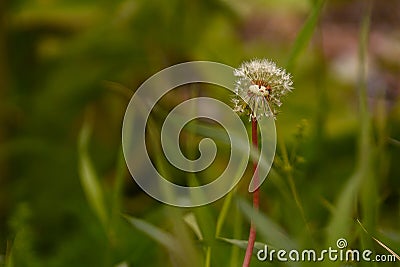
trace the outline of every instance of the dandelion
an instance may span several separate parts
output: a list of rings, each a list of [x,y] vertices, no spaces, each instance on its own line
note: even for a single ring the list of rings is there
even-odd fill
[[[277,67],[275,63],[269,60],[264,59],[260,60],[256,59],[248,62],[244,62],[239,68],[234,71],[234,74],[237,78],[235,90],[236,95],[233,101],[235,105],[234,110],[237,112],[250,115],[250,121],[253,117],[258,120],[263,116],[270,117],[275,117],[278,112],[279,107],[282,105],[281,98],[293,89],[291,75],[281,68]]]
[[[248,62],[244,62],[238,69],[235,69],[234,74],[237,78],[235,90],[235,98],[232,100],[235,105],[234,110],[239,113],[249,115],[252,125],[252,144],[254,148],[258,150],[258,132],[257,123],[263,116],[276,118],[279,108],[282,104],[281,100],[287,93],[292,91],[293,82],[290,74],[283,69],[277,67],[275,63],[269,60],[264,59],[260,60],[253,60]],[[256,228],[252,220],[251,224],[247,247],[245,257],[243,263],[243,267],[249,267],[256,238]],[[253,193],[253,207],[257,212],[259,208],[259,186]],[[257,166],[257,160],[253,160],[254,179],[258,184],[259,176]]]

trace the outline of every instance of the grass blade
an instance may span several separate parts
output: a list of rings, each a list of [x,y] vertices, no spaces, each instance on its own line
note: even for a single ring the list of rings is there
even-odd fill
[[[14,267],[13,258],[13,253],[11,241],[7,241],[6,247],[5,262],[4,266],[7,267]]]
[[[396,259],[400,261],[400,256],[387,246],[382,242],[373,236],[369,234],[369,233],[359,220],[357,218],[357,221],[365,233],[366,233],[375,241],[382,247],[394,256],[396,257]]]
[[[352,236],[352,227],[354,223],[352,216],[357,209],[357,205],[360,204],[363,217],[366,220],[368,227],[375,228],[376,213],[377,208],[374,203],[377,198],[377,187],[374,180],[374,171],[373,167],[374,161],[374,149],[375,145],[372,139],[372,131],[370,113],[369,115],[366,93],[366,60],[367,48],[371,11],[371,2],[369,1],[369,5],[365,12],[361,26],[361,30],[359,48],[359,82],[358,86],[359,102],[360,109],[359,113],[360,129],[358,140],[358,145],[357,166],[353,175],[347,183],[339,197],[335,212],[328,227],[328,245],[332,245],[339,238]]]
[[[79,171],[81,183],[88,202],[90,206],[96,214],[99,219],[105,228],[107,227],[108,218],[104,198],[103,192],[99,182],[98,177],[93,166],[88,153],[87,149],[90,137],[91,131],[89,124],[85,122],[81,130],[79,138]]]
[[[289,238],[283,229],[265,215],[255,211],[250,204],[248,204],[244,199],[239,199],[238,203],[239,207],[248,219],[253,219],[253,221],[257,227],[257,229],[266,239],[271,245],[280,249],[284,249],[289,250],[293,249],[297,247],[295,242]]]
[[[311,38],[318,21],[320,15],[325,2],[325,0],[318,0],[315,4],[311,13],[304,24],[301,30],[296,39],[292,49],[289,55],[289,57],[286,65],[286,69],[291,70],[296,60],[304,48]]]
[[[219,237],[218,239],[225,242],[236,246],[246,251],[248,240],[242,240],[234,239]],[[253,254],[256,255],[258,250],[264,249],[264,247],[266,244],[259,242],[255,242]],[[269,245],[268,246],[268,247],[274,249],[274,247]]]
[[[181,251],[179,248],[179,244],[173,236],[169,233],[143,220],[126,215],[123,215],[127,221],[137,229],[144,233],[171,252],[180,254],[177,252]]]
[[[335,243],[338,238],[346,237],[350,235],[351,227],[353,223],[352,216],[351,216],[356,207],[357,197],[362,179],[362,175],[360,172],[356,172],[347,182],[338,198],[337,203],[335,206],[333,215],[327,229],[328,230],[327,237],[327,245],[330,246]]]
[[[199,240],[203,240],[204,239],[196,218],[193,212],[190,213],[186,214],[183,219],[184,219],[185,222],[189,227],[195,234]]]
[[[233,191],[229,192],[225,198],[223,205],[218,217],[217,222],[216,228],[215,235],[217,238],[220,234],[221,230],[226,218],[232,201],[232,197],[236,192],[236,190],[231,190]]]
[[[187,238],[185,233],[185,229],[180,228],[182,232],[173,234],[167,232],[143,220],[126,215],[123,215],[131,225],[148,236],[156,242],[162,246],[170,253],[171,259],[175,264],[175,266],[200,266],[201,262],[193,249],[195,249],[187,242],[191,242]],[[176,220],[175,223],[179,223]]]
[[[118,157],[116,169],[115,180],[112,197],[111,218],[111,223],[114,224],[119,219],[119,215],[121,203],[121,198],[123,186],[124,179],[126,174],[127,174],[127,169],[124,156],[123,155],[122,149],[121,149]]]

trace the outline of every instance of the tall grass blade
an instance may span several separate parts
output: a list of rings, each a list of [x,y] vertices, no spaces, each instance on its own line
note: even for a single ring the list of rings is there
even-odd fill
[[[227,243],[231,244],[244,250],[246,250],[247,246],[248,240],[242,240],[219,237],[218,239]],[[253,254],[256,255],[257,253],[257,251],[264,249],[264,247],[266,244],[259,242],[255,242]],[[272,249],[277,249],[272,246],[268,245],[268,247]]]
[[[243,218],[242,215],[237,208],[235,208],[233,218],[235,223],[234,225],[233,234],[233,238],[235,239],[241,237],[242,233]],[[235,246],[232,246],[230,257],[230,265],[228,266],[236,267],[240,266],[243,260],[239,257],[240,255],[239,247]],[[247,248],[247,243],[246,246]]]
[[[80,133],[78,146],[79,150],[79,171],[81,183],[86,197],[89,204],[101,222],[104,227],[107,228],[108,219],[104,197],[102,189],[100,185],[98,177],[88,154],[88,145],[91,133],[91,129],[89,123],[86,121],[83,126]]]
[[[350,236],[351,230],[351,226],[355,223],[352,219],[352,215],[357,205],[357,198],[361,181],[362,181],[362,173],[358,170],[347,182],[344,187],[344,188],[337,198],[337,202],[334,208],[334,212],[330,221],[328,225],[327,232],[327,246],[333,246],[339,238],[344,238]]]
[[[376,214],[375,210],[376,206],[373,202],[377,199],[376,187],[373,174],[373,167],[374,145],[372,141],[372,131],[370,115],[368,110],[366,94],[366,60],[368,37],[370,23],[371,9],[371,2],[369,1],[369,6],[365,11],[363,20],[361,25],[359,57],[359,78],[358,91],[360,111],[359,110],[360,131],[358,141],[358,146],[357,165],[354,174],[347,183],[339,197],[335,212],[328,227],[328,245],[332,245],[339,238],[354,236],[352,229],[354,222],[352,218],[357,210],[357,205],[360,204],[362,209],[363,219],[368,220],[368,226],[372,228],[375,224]],[[369,243],[366,239],[363,243]]]
[[[231,190],[233,191],[229,192],[225,198],[223,205],[218,217],[217,222],[215,234],[216,237],[219,237],[224,223],[227,217],[228,212],[232,202],[232,197],[236,192],[236,190]]]
[[[286,69],[291,71],[293,67],[295,62],[305,47],[309,42],[315,29],[323,7],[326,0],[318,0],[314,5],[312,10],[309,16],[303,26],[299,34],[298,34],[292,49],[289,55],[286,65]]]
[[[359,147],[359,165],[362,170],[363,175],[360,194],[360,210],[362,215],[362,219],[368,229],[375,231],[377,223],[378,205],[377,199],[379,198],[378,193],[378,184],[376,180],[377,170],[377,160],[376,155],[378,147],[373,139],[373,134],[372,121],[367,98],[367,64],[369,37],[372,8],[372,0],[366,1],[366,3],[363,14],[359,40],[359,81],[358,88],[360,112],[360,119],[361,123],[360,127],[361,131]],[[371,240],[362,235],[361,236],[361,242],[364,248],[368,248],[374,246]],[[378,266],[375,262],[373,265]]]
[[[119,218],[120,206],[120,205],[123,183],[124,178],[127,173],[127,169],[125,161],[122,150],[121,148],[118,157],[116,169],[115,180],[113,190],[112,202],[111,219],[112,223],[115,223],[118,218]]]
[[[180,254],[181,250],[180,245],[177,241],[174,236],[167,232],[143,220],[129,216],[130,215],[123,215],[126,220],[134,227],[147,235],[159,244],[166,248],[168,250],[174,253]]]
[[[282,228],[264,214],[255,211],[249,203],[243,199],[239,199],[238,204],[240,209],[249,220],[252,219],[255,224],[257,229],[266,240],[271,245],[280,249],[284,249],[288,250],[295,249],[297,246],[295,242],[291,240]]]

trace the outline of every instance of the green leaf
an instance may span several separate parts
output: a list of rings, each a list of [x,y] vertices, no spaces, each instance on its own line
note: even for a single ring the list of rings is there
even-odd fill
[[[289,57],[286,65],[286,69],[291,70],[296,60],[304,48],[309,42],[311,38],[318,21],[320,15],[325,2],[325,0],[318,0],[314,5],[313,9],[312,9],[311,13],[304,24],[299,34],[298,34],[292,49],[289,55]]]
[[[190,213],[186,214],[183,219],[184,219],[185,223],[189,226],[196,235],[197,236],[199,240],[203,240],[203,236],[199,226],[197,220],[195,216],[191,211]]]
[[[230,205],[231,207],[232,197],[234,193],[235,195],[236,191],[235,189],[230,192],[229,192],[225,198],[221,211],[219,214],[217,221],[216,231],[215,232],[215,236],[217,237],[219,236],[223,225],[227,216],[229,209]]]
[[[102,189],[100,185],[98,177],[90,159],[87,149],[91,133],[91,129],[88,123],[89,122],[85,122],[81,130],[79,138],[79,171],[81,183],[86,197],[89,204],[105,228],[107,225],[108,219],[104,197]]]
[[[248,242],[248,240],[242,240],[234,239],[219,237],[218,239],[220,240],[236,246],[244,250],[246,250]],[[254,247],[253,254],[256,255],[258,250],[264,249],[264,248],[266,244],[259,242],[255,242]],[[277,249],[272,246],[268,245],[269,249],[270,248]]]
[[[253,221],[256,226],[257,231],[261,233],[261,234],[266,240],[269,243],[273,246],[279,249],[284,249],[288,250],[295,249],[297,246],[295,242],[289,238],[283,229],[277,224],[265,215],[258,212],[254,210],[252,206],[242,199],[239,199],[238,202],[240,209],[248,219]]]
[[[338,238],[342,238],[348,236],[350,232],[351,227],[354,223],[351,216],[355,209],[356,201],[359,190],[360,184],[362,180],[362,175],[360,172],[356,172],[347,182],[342,192],[339,194],[336,206],[330,222],[327,229],[328,231],[328,241],[327,245],[331,245],[335,243]]]
[[[167,232],[151,224],[150,224],[143,220],[139,219],[126,215],[123,216],[128,220],[128,222],[132,225],[137,229],[144,233],[171,252],[179,254],[180,250],[181,251],[179,243],[177,241],[174,236]]]

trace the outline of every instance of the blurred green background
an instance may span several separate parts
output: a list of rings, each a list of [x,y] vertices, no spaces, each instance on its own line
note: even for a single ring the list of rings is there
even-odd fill
[[[0,266],[241,266],[244,251],[240,247],[247,238],[251,209],[248,203],[251,197],[246,191],[248,179],[243,179],[233,194],[202,208],[184,209],[169,207],[150,198],[136,184],[127,172],[121,150],[121,123],[129,99],[142,82],[158,71],[174,64],[194,60],[217,61],[237,68],[242,61],[257,58],[269,58],[293,74],[295,90],[287,98],[277,119],[278,147],[273,169],[261,189],[261,211],[256,222],[260,230],[256,240],[279,247],[294,244],[299,248],[323,249],[334,245],[338,237],[346,238],[352,248],[367,248],[382,254],[391,254],[374,240],[373,236],[396,252],[400,253],[400,103],[400,1],[338,1],[284,0],[280,1],[174,0],[73,1],[59,0],[2,0],[0,6]],[[220,98],[229,103],[229,95],[204,87],[188,87],[163,100],[162,106],[167,110],[185,99],[199,94]],[[197,147],[188,146],[189,140],[197,140],[192,132],[183,136],[186,149],[196,151]],[[163,116],[156,114],[151,127],[157,128]],[[347,263],[356,266],[378,266],[373,263]],[[251,266],[265,266],[254,257]],[[397,266],[394,262],[384,266]],[[122,214],[132,216],[127,220]]]

